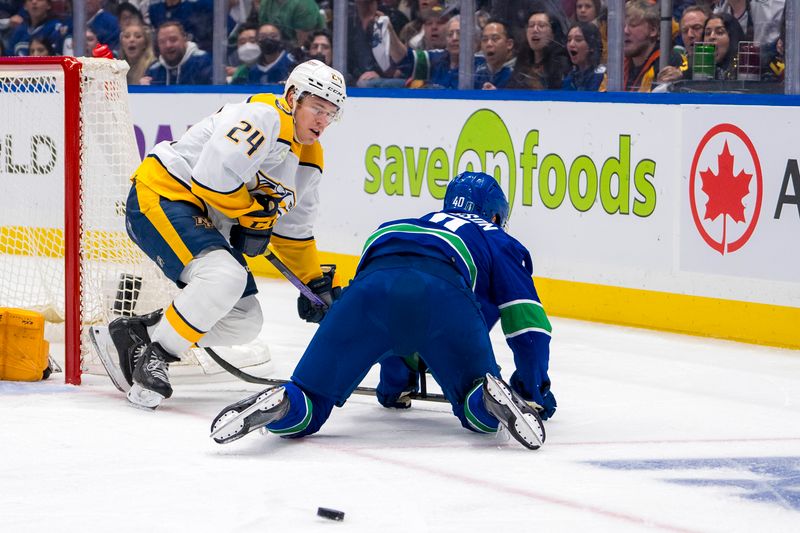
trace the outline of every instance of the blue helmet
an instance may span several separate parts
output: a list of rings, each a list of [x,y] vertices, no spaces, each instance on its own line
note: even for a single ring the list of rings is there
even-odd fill
[[[474,213],[486,221],[493,222],[502,227],[507,221],[509,210],[509,205],[505,195],[497,181],[491,176],[482,172],[472,172],[466,171],[456,176],[448,184],[444,200],[444,211]],[[497,220],[492,219],[497,216]]]

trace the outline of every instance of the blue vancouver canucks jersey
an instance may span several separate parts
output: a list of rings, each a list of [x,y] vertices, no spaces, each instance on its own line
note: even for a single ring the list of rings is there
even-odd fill
[[[513,352],[516,369],[510,380],[513,387],[527,399],[537,401],[549,388],[548,367],[551,326],[537,293],[532,278],[533,271],[530,253],[524,246],[498,226],[470,213],[448,212],[434,212],[417,219],[402,219],[384,223],[367,239],[358,268],[359,272],[372,259],[387,255],[418,255],[435,258],[452,264],[461,274],[475,293],[487,326],[491,329],[499,319],[507,342]]]

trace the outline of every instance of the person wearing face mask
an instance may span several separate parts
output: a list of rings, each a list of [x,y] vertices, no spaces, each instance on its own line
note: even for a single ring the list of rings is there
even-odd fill
[[[169,378],[169,365],[192,345],[204,347],[243,345],[255,339],[262,329],[263,317],[256,284],[244,258],[262,256],[269,245],[284,262],[317,296],[330,305],[342,292],[334,269],[322,269],[314,235],[314,222],[318,216],[324,168],[323,148],[318,140],[328,127],[339,119],[347,96],[342,73],[313,59],[297,66],[288,77],[283,94],[261,93],[223,107],[196,123],[177,139],[157,143],[134,172],[130,192],[125,207],[126,227],[132,240],[181,290],[163,312],[120,318],[107,325],[109,341],[95,346],[114,384],[138,407],[154,409],[174,393]],[[300,296],[297,307],[300,318],[314,323],[323,320],[327,309],[314,305],[306,296]]]
[[[260,49],[257,39],[258,25],[250,23],[244,23],[237,31],[235,45],[230,47],[225,68],[229,83],[237,68],[242,65],[251,65],[257,61],[260,54]]]
[[[275,84],[285,81],[297,63],[293,55],[285,50],[280,30],[272,24],[264,24],[258,28],[257,40],[260,51],[256,61],[252,65],[243,64],[236,70],[231,80],[231,84]]]

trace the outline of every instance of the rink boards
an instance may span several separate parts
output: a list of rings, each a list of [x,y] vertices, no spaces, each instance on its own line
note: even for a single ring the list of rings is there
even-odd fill
[[[386,91],[377,94],[353,91],[341,122],[330,127],[323,137],[325,168],[316,238],[327,259],[335,259],[344,274],[351,274],[366,236],[383,220],[419,215],[439,208],[449,176],[469,168],[495,174],[512,202],[509,231],[533,251],[536,283],[550,314],[800,348],[800,176],[797,146],[790,142],[800,118],[800,109],[779,98],[713,100],[706,94],[700,103],[674,95],[652,95],[652,100],[616,95],[594,95],[579,102],[555,101],[564,95],[552,93],[553,101],[508,101],[495,94],[468,92],[469,98],[450,98],[454,93]],[[187,127],[225,103],[245,99],[245,92],[190,94],[136,90],[129,99],[141,153],[158,142],[179,136]]]

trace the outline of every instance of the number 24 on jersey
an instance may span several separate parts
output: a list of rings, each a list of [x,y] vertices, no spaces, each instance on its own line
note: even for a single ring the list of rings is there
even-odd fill
[[[227,138],[237,144],[244,140],[248,143],[250,147],[247,152],[248,157],[251,157],[259,148],[265,139],[264,134],[259,130],[253,127],[253,125],[246,121],[242,120],[226,134]]]

